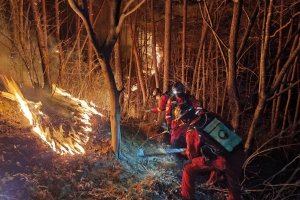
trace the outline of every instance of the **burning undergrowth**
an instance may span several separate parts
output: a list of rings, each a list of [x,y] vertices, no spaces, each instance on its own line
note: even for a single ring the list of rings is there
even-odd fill
[[[76,154],[55,152],[51,145],[32,129],[34,123],[30,124],[28,118],[24,116],[19,106],[19,102],[14,99],[0,96],[0,199],[6,200],[29,199],[132,199],[149,199],[153,200],[174,199],[179,199],[181,176],[181,168],[172,155],[154,156],[142,158],[137,157],[138,149],[150,133],[143,133],[139,125],[144,124],[134,120],[123,121],[121,126],[122,134],[122,153],[128,159],[124,161],[115,160],[111,145],[111,138],[109,121],[97,114],[91,114],[89,120],[89,130],[86,134],[81,144],[85,153]],[[32,100],[28,100],[23,95],[22,99],[28,104],[28,108],[34,113],[39,110],[43,115],[34,116],[44,130],[49,126],[49,134],[53,140],[63,141],[70,140],[77,141],[70,135],[73,131],[81,131],[87,126],[82,126],[82,122],[79,118],[82,109],[82,105],[74,100],[62,101],[66,97],[58,98],[46,93],[42,93],[38,95],[30,95]],[[200,199],[215,199],[223,193],[213,191],[204,193],[202,189],[196,190]],[[155,151],[159,148],[168,147],[161,141],[149,141],[144,147],[149,151]],[[64,130],[57,133],[63,133],[59,138],[51,130]],[[42,100],[42,104],[35,103],[34,98]],[[150,131],[160,131],[159,128]],[[79,110],[73,106],[79,106]]]
[[[25,98],[17,85],[13,80],[9,80],[4,76],[0,76],[8,92],[1,92],[1,95],[19,103],[18,106],[23,114],[28,120],[31,127],[32,131],[36,133],[55,151],[61,154],[77,154],[84,153],[83,145],[87,143],[89,139],[88,134],[91,130],[90,124],[91,126],[90,118],[92,114],[102,116],[96,109],[84,101],[71,96],[70,94],[59,88],[53,85],[52,89],[52,93],[43,93],[45,98],[47,97],[48,106],[44,108],[42,102],[33,102],[26,99]],[[66,119],[68,123],[63,123]],[[59,111],[65,111],[64,113]]]
[[[154,199],[163,199],[168,191],[179,186],[178,180],[171,169],[169,172],[167,168],[161,168],[155,160],[146,160],[140,161],[136,155],[138,146],[143,139],[141,135],[136,135],[132,132],[127,132],[133,129],[129,127],[123,129],[124,136],[122,142],[122,152],[129,159],[126,161],[118,161],[114,159],[114,154],[110,145],[111,136],[109,130],[109,122],[97,116],[91,117],[91,124],[92,130],[89,134],[89,141],[84,145],[85,153],[73,155],[69,154],[60,155],[55,152],[37,135],[33,134],[24,116],[20,113],[16,102],[0,96],[0,109],[1,107],[0,124],[1,129],[0,136],[0,199],[8,200],[27,199],[137,199],[141,198]],[[61,122],[67,123],[67,121],[62,120]],[[155,158],[161,161],[162,162],[161,158]]]

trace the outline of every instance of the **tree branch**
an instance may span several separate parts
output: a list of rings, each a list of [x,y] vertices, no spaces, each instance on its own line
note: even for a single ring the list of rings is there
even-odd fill
[[[273,35],[270,36],[270,38],[276,37],[275,36],[278,32],[286,27],[290,24],[291,24],[293,20],[296,16],[300,14],[300,12],[298,12],[294,14],[287,23],[274,32]]]
[[[298,37],[298,35],[300,31],[300,24],[297,29],[289,39],[281,50],[275,57],[269,66],[267,66],[267,70],[269,70],[277,63],[278,59],[280,59],[281,56],[283,52],[287,49],[288,49],[289,46],[292,42],[297,35]]]
[[[266,100],[268,101],[272,100],[278,97],[285,92],[289,90],[299,83],[300,83],[300,80],[297,81],[291,85],[280,92]]]
[[[271,88],[270,87],[269,94],[273,94],[280,84],[286,72],[289,67],[293,62],[296,58],[298,55],[299,57],[300,49],[300,42],[298,41],[298,46],[297,47],[294,51],[294,52],[291,53],[291,55],[286,62],[282,68],[278,76],[278,77],[277,81],[275,81]],[[298,38],[297,38],[297,40],[300,40]]]
[[[131,10],[127,12],[128,7],[134,2],[134,0],[130,0],[125,6],[123,10],[122,15],[121,14],[119,22],[116,28],[116,34],[118,35],[120,33],[121,27],[125,18],[132,13],[138,9],[145,1],[146,0],[143,0],[132,9]]]
[[[98,46],[95,34],[92,29],[92,27],[88,17],[85,16],[83,11],[85,10],[81,9],[79,5],[73,0],[68,0],[70,6],[78,15],[83,21],[83,22],[85,25],[88,36],[90,37],[92,41],[93,47],[94,48],[96,52],[100,52],[95,45],[96,43]],[[85,3],[83,3],[85,6],[86,1]]]

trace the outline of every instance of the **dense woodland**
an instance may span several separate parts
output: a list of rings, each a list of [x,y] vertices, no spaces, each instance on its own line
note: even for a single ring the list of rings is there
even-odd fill
[[[0,73],[13,78],[19,86],[31,86],[48,90],[53,83],[68,91],[75,96],[96,103],[104,115],[110,116],[110,127],[112,134],[111,144],[116,155],[116,159],[125,159],[120,151],[121,127],[122,122],[132,119],[136,119],[150,122],[158,116],[147,114],[143,111],[158,104],[150,98],[154,88],[160,88],[164,91],[170,90],[173,82],[182,81],[186,87],[186,91],[196,96],[205,108],[218,114],[229,120],[243,139],[248,157],[245,166],[246,180],[251,180],[254,186],[262,164],[264,169],[273,168],[274,172],[263,177],[264,183],[259,186],[274,191],[272,199],[288,199],[300,193],[299,187],[300,97],[300,19],[300,2],[296,0],[258,1],[242,0],[210,1],[200,0],[130,0],[124,1],[108,0],[1,0],[0,43]]]

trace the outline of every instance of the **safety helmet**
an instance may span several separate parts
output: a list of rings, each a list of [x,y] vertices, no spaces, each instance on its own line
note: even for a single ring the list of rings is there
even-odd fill
[[[194,110],[193,106],[189,105],[185,103],[181,103],[183,104],[179,104],[175,109],[174,113],[175,121],[181,120],[185,120],[187,116],[187,114],[191,114],[194,115]]]
[[[172,93],[175,94],[179,94],[184,92],[184,88],[185,89],[183,84],[179,81],[175,83],[172,88]]]
[[[153,90],[152,97],[156,97],[157,95],[161,95],[162,93],[162,91],[158,88],[156,88]]]

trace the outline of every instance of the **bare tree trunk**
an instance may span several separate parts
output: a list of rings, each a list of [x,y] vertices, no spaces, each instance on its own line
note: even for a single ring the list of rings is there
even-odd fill
[[[163,87],[163,91],[167,91],[169,83],[168,84],[169,78],[170,59],[171,53],[171,26],[172,4],[172,0],[166,0],[165,3],[165,24],[164,43],[164,72]]]
[[[201,37],[200,38],[199,47],[196,60],[195,69],[194,71],[192,84],[191,91],[192,94],[195,93],[195,84],[197,83],[196,78],[196,73],[198,76],[199,79],[200,64],[199,64],[201,61],[201,52],[203,52],[203,49],[204,41],[206,37],[207,31],[207,27],[208,29],[207,23],[206,23],[203,21]],[[198,74],[197,72],[198,70]]]
[[[128,96],[127,101],[127,105],[126,109],[129,110],[130,108],[131,91],[131,81],[132,75],[133,55],[133,51],[131,48],[130,61],[129,65],[128,78],[128,84],[127,82],[128,87],[127,87],[128,89],[127,90]]]
[[[201,54],[200,56],[201,50],[200,52],[200,48],[199,46],[198,52],[196,57],[195,66],[194,64],[194,68],[193,72],[194,71],[192,79],[191,90],[191,94],[196,94],[196,86],[194,85],[197,85],[197,81],[196,77],[198,76],[195,76],[199,73],[200,69],[200,64],[199,66],[200,60],[200,58]]]
[[[228,60],[228,64],[227,85],[227,89],[230,109],[232,113],[232,117],[231,122],[233,126],[236,130],[238,130],[240,125],[240,102],[239,98],[236,77],[237,77],[236,70],[237,72],[236,57],[236,48],[238,35],[238,31],[239,27],[242,8],[243,0],[233,0],[234,4],[232,21],[231,26],[229,38]]]
[[[202,101],[202,106],[205,107],[205,102],[203,102],[204,94],[203,88],[201,91],[201,88],[205,87],[204,84],[205,84],[204,77],[204,72],[203,67],[204,69],[205,50],[205,44],[203,44],[203,47],[201,53],[200,52],[201,57],[199,59],[199,67],[197,75],[196,86],[196,95],[195,95],[197,99],[200,99],[200,95],[202,91],[202,97],[201,95]]]
[[[115,64],[115,70],[116,68],[115,76],[117,88],[120,92],[123,88],[123,77],[121,61],[120,46],[120,39],[118,39],[114,47]]]
[[[142,70],[145,70],[146,74],[145,73],[144,84],[146,95],[146,102],[149,95],[149,90],[146,89],[149,88],[150,82],[149,75],[152,73],[150,73],[148,53],[148,28],[147,17],[148,13],[146,12],[149,10],[145,9],[144,12],[143,19],[144,29],[143,29],[141,38],[143,42],[139,42],[138,44],[143,44],[144,46],[142,49],[145,51],[141,53],[146,56],[145,57],[145,58],[140,60],[146,60],[145,64],[144,65],[146,66],[140,65],[142,66]],[[148,5],[145,6],[148,7]],[[146,3],[147,5],[147,0]]]
[[[272,105],[271,122],[271,131],[274,135],[275,133],[276,126],[278,122],[278,118],[279,106],[281,101],[281,97],[279,97],[274,99]],[[282,45],[282,30],[279,30],[278,46],[277,50],[277,54],[281,51]],[[282,26],[283,22],[283,4],[282,0],[281,1],[282,5],[281,8],[279,20],[279,25]],[[278,59],[277,63],[276,64],[276,71],[275,78],[278,74],[280,69],[279,70],[281,63],[281,59]],[[283,85],[282,85],[279,90],[281,90],[283,87]],[[277,92],[276,90],[275,94],[275,96]]]
[[[45,43],[45,45],[48,49],[48,42],[47,38],[48,40],[47,25],[47,17],[46,12],[47,14],[46,9],[46,4],[45,0],[41,0],[42,14],[42,29],[44,33]],[[50,59],[49,62],[50,64]]]
[[[224,52],[221,46],[222,43],[225,47],[224,43],[217,34],[216,32],[217,31],[213,29],[213,23],[210,16],[209,10],[211,10],[213,6],[213,4],[212,3],[210,9],[207,8],[207,5],[205,0],[203,3],[203,7],[202,9],[200,2],[199,5],[199,9],[204,22],[206,23],[212,32],[213,35],[216,41],[216,43],[219,48],[220,52],[222,56],[222,58],[226,67],[227,67],[228,64],[224,54]],[[203,10],[207,12],[203,13]]]
[[[294,119],[292,123],[292,129],[291,133],[295,133],[297,132],[295,131],[300,129],[296,129],[300,127],[299,115],[300,109],[300,85],[299,83],[296,87],[298,92],[297,99],[296,107],[295,108]],[[299,80],[300,69],[299,65],[299,58],[298,56],[295,60],[294,64],[296,77],[297,77],[297,80]],[[300,39],[298,35],[298,41],[300,44]],[[291,139],[294,139],[294,137],[291,137]]]
[[[130,104],[131,106],[130,102],[131,96],[131,87],[132,71],[132,65],[133,55],[133,51],[131,47],[129,62],[129,67],[127,77],[128,77],[127,80],[127,84],[126,82],[127,87],[125,88],[127,88],[126,93],[127,93],[127,97],[123,99],[125,99],[125,101],[123,107],[121,107],[121,109],[123,108],[122,112],[121,113],[121,117],[129,116]]]
[[[125,17],[135,11],[139,6],[143,4],[145,0],[140,2],[131,10],[127,10],[130,5],[135,1],[131,0],[125,5],[123,12],[120,12],[121,3],[119,0],[110,1],[111,10],[110,11],[110,27],[109,32],[105,41],[103,48],[101,48],[91,25],[88,15],[86,15],[87,11],[87,5],[86,0],[82,0],[83,4],[83,8],[81,8],[72,0],[68,0],[71,7],[81,18],[86,28],[88,34],[91,39],[93,46],[95,52],[98,60],[102,68],[102,71],[109,91],[110,103],[110,117],[112,137],[112,143],[111,143],[116,159],[120,158],[125,159],[121,152],[121,147],[120,149],[121,141],[120,118],[120,110],[119,99],[120,91],[117,90],[116,82],[109,61],[112,51],[121,30],[122,25]],[[120,13],[122,14],[119,16]]]
[[[206,84],[208,79],[207,76],[208,76],[205,63],[206,59],[205,60],[206,50],[205,45],[204,43],[203,50],[203,55],[201,61],[202,76],[201,80],[202,90],[202,103],[204,108],[207,108],[206,93],[207,93],[206,89],[207,90]]]
[[[156,88],[160,88],[159,83],[159,77],[157,64],[156,53],[156,38],[155,31],[156,33],[155,29],[154,14],[154,0],[151,0],[151,12],[150,10],[151,18],[151,25],[152,41],[152,55],[153,59],[152,60],[155,73],[155,82]]]
[[[89,84],[93,83],[92,82],[92,77],[91,73],[93,70],[93,57],[94,53],[92,44],[91,43],[91,39],[89,39],[87,43],[87,59],[88,69],[89,69],[88,71],[90,72],[88,76],[89,78]],[[95,23],[94,22],[93,13],[93,8],[92,10],[93,6],[94,0],[89,0],[88,2],[90,10],[89,11],[89,16],[91,24]]]
[[[287,120],[289,112],[289,108],[292,96],[292,92],[290,89],[288,92],[287,102],[285,104],[285,108],[283,122],[281,130],[282,133],[283,131],[286,127]],[[291,84],[295,79],[295,74],[297,70],[296,68],[297,66],[296,60],[297,62],[298,58],[299,57],[297,57],[294,62],[292,66],[293,66],[290,70],[290,72],[288,76],[287,77],[287,83],[290,83],[287,85],[291,86],[293,84]],[[295,49],[300,42],[299,37],[296,37],[294,41],[293,45],[291,49],[293,50],[291,51],[295,50]]]
[[[64,65],[62,65],[63,62],[64,64],[64,56],[63,51],[62,44],[60,36],[60,28],[61,24],[60,17],[59,0],[55,0],[55,11],[56,31],[55,33],[59,52],[59,58],[61,65],[60,64],[58,78],[57,82],[59,86],[61,84],[61,80],[64,73]]]
[[[241,41],[241,46],[240,44],[239,49],[237,53],[236,58],[239,60],[243,54],[242,54],[243,52],[249,37],[251,31],[253,26],[259,10],[259,5],[257,2],[257,6],[256,6],[252,15],[250,19],[249,19],[250,21],[247,27],[243,37]]]
[[[183,85],[185,82],[185,67],[186,63],[185,65],[186,55],[186,31],[187,15],[187,0],[183,0],[183,14],[182,31],[182,56],[181,60],[182,64],[182,74],[181,78]]]
[[[82,47],[81,42],[81,34],[83,29],[83,25],[81,21],[81,19],[77,14],[75,18],[76,26],[76,35],[77,35],[75,43],[75,52],[73,53],[76,53],[75,67],[77,71],[80,71],[81,65],[82,56],[81,47]],[[78,78],[81,83],[84,83],[81,86],[82,89],[81,90],[82,92],[85,84],[86,83],[82,79],[83,76],[80,74],[78,74]],[[83,3],[81,2],[83,1],[79,0],[77,1],[79,6]],[[81,91],[80,93],[81,96]]]
[[[259,93],[258,105],[256,108],[248,134],[247,140],[245,146],[247,153],[251,145],[254,135],[255,129],[265,105],[267,101],[271,100],[277,96],[277,95],[271,98],[267,99],[270,96],[274,95],[274,93],[279,87],[282,82],[282,80],[285,75],[287,71],[293,63],[295,59],[299,56],[300,48],[300,42],[296,42],[297,45],[294,50],[291,50],[290,55],[286,62],[282,67],[276,79],[270,87],[268,91],[266,91],[266,56],[268,52],[269,38],[269,33],[271,17],[273,12],[273,0],[271,0],[268,6],[265,4],[266,10],[266,15],[264,21],[263,20],[264,26],[262,36],[261,52],[260,65],[259,88],[258,95]],[[300,81],[298,80],[292,85],[298,84]],[[285,90],[292,88],[290,87]],[[299,38],[294,38],[297,40]]]
[[[285,130],[288,118],[289,113],[289,109],[291,100],[291,90],[289,90],[287,96],[286,102],[284,102],[285,104],[285,106],[283,118],[282,122],[281,133]],[[294,76],[294,67],[289,74],[287,78],[287,81],[290,82],[293,80]],[[290,83],[289,85],[291,85]]]
[[[273,0],[270,0],[269,5],[270,6],[265,5],[265,14],[263,23],[262,38],[260,59],[260,63],[259,70],[260,68],[259,81],[258,100],[258,104],[255,110],[255,111],[251,125],[249,130],[247,139],[245,145],[246,153],[249,153],[249,148],[251,147],[254,135],[254,131],[264,108],[267,100],[266,87],[266,59],[267,49],[269,42],[269,36],[270,22],[272,17],[273,7]]]
[[[141,91],[142,91],[143,103],[142,107],[145,108],[146,104],[147,97],[144,82],[142,70],[142,66],[140,57],[139,56],[136,44],[135,35],[134,30],[133,32],[132,26],[131,19],[129,24],[131,25],[130,29],[131,39],[132,37],[132,42],[133,54],[134,54],[137,67],[137,72],[140,85]]]
[[[124,90],[123,79],[123,69],[121,64],[121,60],[120,43],[120,38],[119,38],[116,43],[114,47],[115,65],[115,75],[116,83],[118,91],[122,91]],[[120,93],[119,102],[121,109],[124,102],[124,96],[122,92]]]
[[[11,17],[13,24],[12,22],[11,27],[12,37],[13,41],[17,41],[19,40],[18,33],[18,29],[17,27],[21,28],[19,23],[18,16],[18,15],[22,14],[18,11],[20,10],[18,9],[23,9],[23,6],[20,8],[20,3],[22,2],[17,2],[14,0],[10,0],[9,7],[10,5]],[[22,15],[21,17],[23,17]]]
[[[26,44],[26,35],[30,35],[30,30],[28,29],[27,22],[28,21],[24,22],[24,19],[27,19],[28,16],[24,16],[24,4],[23,0],[20,0],[19,5],[16,5],[14,1],[11,0],[10,2],[11,6],[15,11],[15,12],[19,11],[19,18],[18,22],[15,23],[18,24],[19,24],[19,39],[21,47],[20,46],[21,50],[18,51],[22,52],[22,54],[23,60],[28,72],[31,83],[34,84],[34,82],[38,83],[39,85],[39,78],[33,65],[32,55],[30,51],[30,42],[27,42]],[[15,34],[14,37],[17,37]]]
[[[216,88],[216,99],[215,103],[216,101],[215,108],[215,113],[219,113],[219,108],[220,104],[219,103],[221,102],[219,98],[220,98],[221,94],[220,96],[220,91],[224,90],[219,86],[223,85],[220,83],[224,80],[219,78],[220,76],[219,71],[220,71],[219,69],[220,67],[217,59],[215,59],[216,74],[214,78],[215,78]],[[215,55],[215,57],[218,57],[218,48],[216,48]]]
[[[38,6],[39,2],[38,0],[30,0],[33,14],[34,20],[36,24],[36,30],[38,42],[39,51],[40,51],[42,67],[44,80],[44,87],[47,89],[51,89],[51,83],[50,64],[49,66],[50,61],[48,53],[47,42],[46,44],[47,38],[45,38],[45,37],[42,25],[41,18]]]

